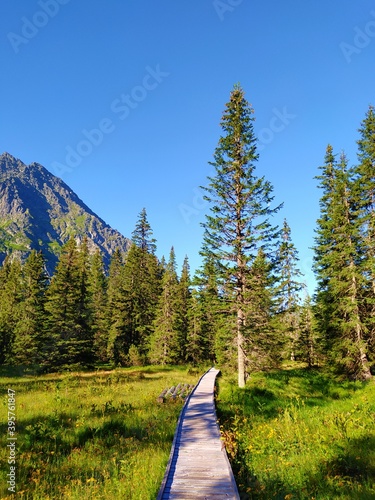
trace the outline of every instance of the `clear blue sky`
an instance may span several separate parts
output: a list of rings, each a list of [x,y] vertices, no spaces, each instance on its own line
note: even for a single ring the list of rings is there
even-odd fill
[[[338,153],[344,148],[353,164],[356,160],[357,130],[370,103],[375,104],[375,6],[371,0],[318,0],[307,2],[295,0],[192,0],[183,2],[174,0],[7,0],[0,5],[1,108],[0,113],[0,152],[6,151],[27,163],[36,161],[61,177],[103,220],[129,237],[140,211],[145,206],[157,240],[159,255],[167,255],[173,244],[180,264],[187,253],[193,271],[198,267],[205,207],[200,199],[198,186],[205,184],[213,154],[221,132],[219,122],[234,83],[240,82],[255,110],[255,127],[261,146],[258,175],[263,175],[274,184],[275,203],[285,202],[279,221],[286,217],[291,227],[293,239],[300,253],[300,266],[312,291],[311,252],[320,196],[314,178],[324,157],[326,145],[330,142]]]

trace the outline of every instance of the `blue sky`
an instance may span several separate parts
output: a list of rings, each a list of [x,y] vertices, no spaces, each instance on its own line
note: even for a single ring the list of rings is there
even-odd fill
[[[314,280],[311,270],[314,229],[319,212],[319,194],[314,178],[324,157],[326,145],[330,142],[338,154],[344,148],[351,163],[355,163],[358,128],[370,104],[375,104],[375,6],[371,0],[341,0],[305,2],[294,0],[192,0],[188,1],[160,0],[6,0],[0,6],[0,54],[2,65],[0,123],[0,148],[27,163],[36,161],[64,180],[103,219],[126,236],[130,236],[140,210],[145,207],[158,244],[158,254],[167,256],[173,244],[180,264],[187,253],[193,271],[198,267],[204,217],[207,208],[202,201],[200,187],[211,172],[209,165],[220,135],[220,119],[234,83],[240,82],[255,111],[255,131],[259,138],[260,154],[257,171],[274,185],[275,204],[284,203],[278,222],[287,217],[300,257],[300,266],[312,292]]]

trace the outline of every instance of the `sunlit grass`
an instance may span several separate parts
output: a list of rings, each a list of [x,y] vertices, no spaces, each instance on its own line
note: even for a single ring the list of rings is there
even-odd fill
[[[112,371],[99,371],[88,373],[53,374],[39,376],[1,377],[0,382],[3,398],[3,414],[1,430],[1,450],[2,478],[9,472],[7,442],[7,388],[16,390],[17,422],[17,449],[16,468],[17,498],[38,500],[57,499],[109,499],[120,498],[146,500],[156,498],[165,470],[178,417],[184,401],[178,400],[164,404],[157,404],[156,398],[164,388],[181,383],[196,384],[199,375],[184,367],[147,367],[134,369],[119,369]],[[0,499],[12,498],[7,489],[6,482],[2,481]]]
[[[227,447],[240,490],[245,498],[252,499],[344,499],[375,499],[375,382],[364,383],[334,380],[320,371],[299,368],[261,374],[254,374],[248,382],[245,389],[239,390],[236,386],[234,378],[224,377],[219,381],[218,412]]]

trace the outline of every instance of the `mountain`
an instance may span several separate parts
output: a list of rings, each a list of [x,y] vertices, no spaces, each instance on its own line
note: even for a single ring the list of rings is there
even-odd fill
[[[118,248],[122,252],[126,252],[130,244],[130,240],[126,238],[107,224],[85,205],[69,186],[38,163],[27,165],[7,153],[0,155],[0,264],[8,253],[17,253],[21,258],[25,258],[32,249],[41,250],[46,257],[48,272],[53,273],[62,245],[66,243],[72,235],[78,242],[87,236],[90,252],[100,249],[107,265],[114,250]]]

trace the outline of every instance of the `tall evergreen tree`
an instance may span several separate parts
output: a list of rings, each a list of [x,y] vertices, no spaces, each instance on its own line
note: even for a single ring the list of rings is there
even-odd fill
[[[274,287],[275,279],[272,273],[272,264],[267,258],[262,248],[260,248],[257,255],[248,271],[246,276],[247,288],[244,295],[245,301],[245,312],[246,330],[251,332],[244,347],[246,355],[246,363],[250,370],[269,368],[277,366],[280,360],[283,344],[283,339],[279,334],[274,321],[277,306],[275,296],[275,291]]]
[[[217,353],[220,360],[222,352],[227,350],[227,342],[225,341],[221,347],[219,339],[221,331],[220,326],[220,319],[227,319],[227,316],[221,307],[222,303],[219,297],[219,287],[217,273],[213,259],[209,257],[204,260],[202,269],[198,270],[192,281],[193,288],[189,313],[189,326],[186,351],[187,360],[196,364],[209,359],[214,364]]]
[[[87,264],[87,251],[84,245],[79,252],[75,239],[71,238],[64,246],[47,294],[45,308],[48,313],[46,323],[48,337],[44,349],[44,362],[47,367],[67,367],[71,365],[78,365],[87,366],[92,364],[92,339],[89,324],[89,316],[87,290],[87,276],[84,268]]]
[[[298,309],[300,301],[300,293],[304,286],[299,280],[302,274],[298,267],[298,263],[299,259],[297,250],[291,239],[291,230],[286,220],[284,220],[281,236],[281,242],[278,249],[277,262],[279,278],[279,282],[277,288],[277,295],[279,303],[278,312],[281,328],[286,331],[286,335],[289,340],[289,355],[292,360],[295,358],[294,347],[298,337]]]
[[[124,266],[122,256],[120,251],[116,250],[112,256],[109,271],[108,283],[107,300],[108,339],[107,349],[108,359],[115,364],[125,364],[124,348],[125,342],[125,329],[126,307],[124,289],[124,283],[123,270]]]
[[[126,312],[126,318],[124,318],[126,343],[126,352],[133,346],[138,349],[139,353],[145,356],[149,337],[153,329],[153,322],[155,317],[157,304],[159,299],[161,283],[160,283],[158,262],[156,257],[153,253],[149,253],[146,248],[139,247],[133,243],[126,257],[123,276],[123,289]]]
[[[48,282],[48,276],[46,272],[45,260],[42,254],[33,250],[28,257],[22,269],[22,286],[21,286],[23,297],[20,304],[19,317],[15,330],[14,349],[14,361],[20,364],[36,364],[41,362],[40,355],[45,340],[44,333],[44,324],[46,317],[44,308],[45,298]]]
[[[256,147],[256,139],[253,129],[253,110],[245,98],[243,89],[237,84],[232,91],[221,121],[223,133],[214,154],[214,161],[210,163],[215,169],[215,176],[209,178],[205,199],[210,203],[211,214],[206,217],[204,239],[203,255],[210,255],[221,264],[221,272],[232,286],[234,295],[233,300],[236,312],[236,327],[233,333],[237,339],[238,367],[238,382],[240,387],[245,386],[245,343],[250,340],[251,332],[246,328],[245,309],[245,295],[249,288],[247,280],[249,266],[253,263],[259,247],[263,247],[266,252],[270,250],[270,246],[279,232],[270,224],[269,219],[277,210],[271,208],[273,187],[262,177],[258,178],[255,174],[255,165],[258,158]]]
[[[316,365],[319,358],[319,340],[316,328],[311,297],[307,295],[304,302],[299,311],[299,331],[300,333],[295,348],[298,359],[307,363],[309,368],[311,368]]]
[[[320,327],[325,333],[327,345],[327,352],[332,362],[339,366],[349,375],[353,377],[363,379],[371,376],[369,368],[367,354],[368,348],[365,338],[365,329],[361,307],[361,290],[363,286],[363,276],[361,272],[361,257],[359,250],[360,233],[357,214],[357,204],[352,194],[351,173],[348,168],[346,156],[342,153],[339,164],[336,162],[331,145],[328,146],[325,161],[320,178],[323,194],[321,200],[321,216],[318,223],[315,251],[315,270],[318,278],[317,309],[320,313],[319,319]]]
[[[181,351],[179,342],[180,338],[179,303],[178,299],[179,285],[176,269],[176,261],[173,246],[169,258],[162,280],[162,290],[157,307],[153,333],[150,338],[150,344],[149,357],[152,363],[159,364],[167,364],[179,362],[180,360]]]
[[[16,325],[19,320],[20,306],[22,298],[21,262],[17,259],[11,260],[7,257],[0,271],[0,362],[3,364],[14,364],[13,348]]]
[[[141,249],[147,253],[154,255],[156,251],[156,240],[152,236],[153,232],[147,218],[146,208],[143,208],[139,215],[135,228],[132,234],[132,241]]]
[[[365,326],[366,324],[366,336],[371,347],[373,360],[375,360],[375,110],[373,106],[370,106],[362,123],[359,130],[360,138],[357,142],[358,144],[358,163],[354,171],[355,180],[354,187],[355,195],[358,205],[358,211],[361,239],[361,246],[360,250],[362,258],[362,272],[365,280],[364,293],[364,298],[366,309]]]
[[[107,280],[102,256],[99,250],[92,255],[89,269],[88,282],[88,293],[90,302],[91,320],[91,326],[95,358],[100,361],[108,361],[108,355],[107,351],[108,337],[107,304]]]
[[[189,330],[189,315],[191,304],[191,288],[190,269],[187,255],[183,263],[182,270],[178,285],[177,301],[178,315],[178,325],[179,337],[178,341],[179,347],[179,359],[186,359],[186,347]]]

